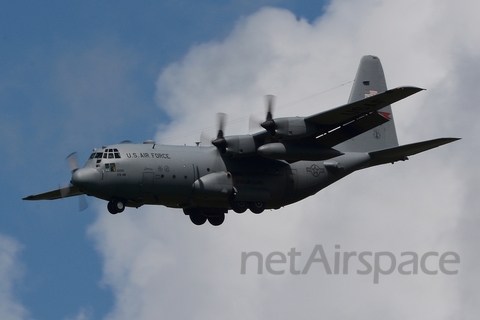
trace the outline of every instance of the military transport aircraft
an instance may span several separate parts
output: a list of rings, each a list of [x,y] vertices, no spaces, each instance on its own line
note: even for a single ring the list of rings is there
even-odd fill
[[[152,141],[147,141],[142,144],[124,143],[95,149],[83,168],[78,168],[74,154],[68,157],[72,171],[71,185],[49,192],[28,196],[23,200],[49,200],[85,194],[108,201],[108,211],[113,214],[123,212],[126,207],[139,207],[145,204],[181,208],[195,225],[203,225],[207,220],[214,226],[222,224],[228,210],[243,214],[247,209],[257,214],[267,209],[278,209],[313,195],[322,189],[357,170],[383,164],[406,160],[412,155],[458,140],[457,138],[442,138],[398,146],[391,104],[423,90],[416,87],[406,86],[388,90],[380,60],[374,56],[364,56],[361,60],[350,96],[348,104],[306,117],[273,118],[273,96],[267,96],[267,115],[260,132],[250,135],[224,136],[224,119],[221,115],[217,137],[212,141],[212,145],[182,146],[159,145]]]

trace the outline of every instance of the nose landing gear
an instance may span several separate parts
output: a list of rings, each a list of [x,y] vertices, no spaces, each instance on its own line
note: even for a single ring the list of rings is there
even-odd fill
[[[115,214],[123,212],[125,208],[125,203],[123,200],[117,199],[113,199],[109,201],[107,207],[108,211],[112,214]]]

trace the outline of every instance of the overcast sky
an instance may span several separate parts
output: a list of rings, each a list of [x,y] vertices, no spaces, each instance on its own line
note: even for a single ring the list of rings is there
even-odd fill
[[[480,93],[480,26],[477,15],[480,5],[473,1],[357,1],[266,1],[178,2],[164,5],[154,1],[138,4],[90,1],[74,4],[54,0],[48,7],[38,3],[0,1],[0,134],[2,201],[0,232],[0,319],[263,319],[267,318],[408,319],[475,319],[480,312],[479,196],[479,172],[474,164],[480,150],[477,142]],[[194,145],[203,132],[214,136],[217,111],[229,114],[225,134],[247,133],[251,114],[264,118],[264,94],[276,94],[276,116],[308,115],[346,103],[361,56],[375,54],[381,59],[389,88],[410,84],[428,89],[393,105],[399,144],[444,137],[461,137],[460,141],[411,157],[409,161],[359,171],[300,203],[257,215],[228,213],[222,226],[194,226],[181,210],[147,206],[111,216],[104,201],[89,198],[89,208],[79,213],[77,198],[27,203],[20,198],[67,184],[71,176],[64,157],[76,150],[83,163],[93,148],[126,140]],[[439,270],[440,255],[454,251],[461,262],[447,266],[459,274],[402,274],[396,269],[375,283],[373,271],[364,276],[356,272],[364,267],[353,258],[347,274],[328,274],[321,263],[313,263],[307,274],[292,274],[289,262],[272,265],[275,270],[285,270],[284,275],[273,275],[265,270],[259,275],[255,259],[247,261],[245,274],[241,274],[242,252],[258,252],[265,258],[274,251],[287,257],[292,248],[299,253],[293,269],[302,271],[316,245],[321,245],[333,269],[335,253],[389,252],[400,262],[407,260],[401,253],[439,253],[427,259],[428,270]]]

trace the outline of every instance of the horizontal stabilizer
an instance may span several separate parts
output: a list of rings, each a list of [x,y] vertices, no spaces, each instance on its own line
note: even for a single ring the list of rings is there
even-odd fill
[[[84,194],[84,193],[80,191],[77,187],[73,186],[69,186],[67,187],[59,188],[59,189],[39,194],[27,196],[28,197],[23,198],[23,200],[54,200],[67,197],[76,196]]]
[[[429,150],[445,144],[453,142],[460,139],[458,138],[440,138],[436,139],[395,147],[371,152],[369,154],[373,160],[367,166],[372,166],[399,161],[407,160],[409,156]]]

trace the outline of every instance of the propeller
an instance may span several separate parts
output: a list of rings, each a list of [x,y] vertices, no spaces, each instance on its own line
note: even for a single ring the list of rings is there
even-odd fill
[[[212,142],[212,144],[222,151],[223,152],[224,152],[227,146],[227,142],[225,138],[224,137],[224,128],[227,116],[225,113],[217,113],[218,128],[217,137]]]
[[[78,163],[77,154],[78,153],[74,152],[69,155],[68,155],[66,159],[72,173],[72,174],[76,171],[78,170]]]
[[[265,98],[266,98],[266,102],[267,112],[266,119],[264,122],[259,125],[269,132],[271,136],[275,136],[276,125],[274,120],[273,119],[273,111],[275,100],[275,96],[271,95],[266,95]]]
[[[68,164],[72,174],[72,175],[79,169],[78,162],[77,154],[78,153],[74,152],[72,153],[66,157],[67,164]],[[88,206],[87,200],[85,195],[80,195],[79,198],[79,211],[81,211],[85,210]],[[69,185],[59,189],[61,190],[62,197],[65,197],[68,193],[72,184],[70,183]]]

